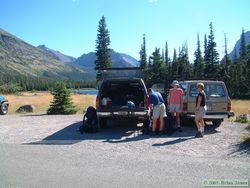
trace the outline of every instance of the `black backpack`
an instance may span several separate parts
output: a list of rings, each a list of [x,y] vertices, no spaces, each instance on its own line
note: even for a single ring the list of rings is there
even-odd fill
[[[79,128],[80,133],[88,132],[89,133],[94,133],[99,131],[97,119],[96,109],[94,107],[90,106],[87,109],[87,110],[83,117],[83,121],[81,126]]]

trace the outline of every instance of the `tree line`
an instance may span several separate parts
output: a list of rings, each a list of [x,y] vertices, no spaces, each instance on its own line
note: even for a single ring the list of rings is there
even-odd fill
[[[143,37],[143,41],[140,52],[140,65],[144,72],[144,78],[147,84],[152,85],[153,83],[164,82],[168,87],[173,80],[202,79],[211,79],[224,81],[227,86],[229,93],[232,98],[246,99],[250,99],[250,44],[246,44],[246,41],[244,29],[242,29],[240,51],[240,55],[238,58],[236,51],[233,60],[230,59],[227,50],[227,39],[225,34],[225,56],[220,62],[219,58],[219,54],[216,49],[216,44],[214,35],[212,21],[209,25],[210,30],[208,36],[204,35],[204,46],[202,51],[199,34],[197,36],[197,48],[194,54],[194,60],[192,64],[189,60],[187,44],[185,42],[177,53],[176,49],[174,49],[173,59],[169,59],[168,46],[167,41],[164,49],[161,53],[158,47],[147,60],[146,47],[146,43],[145,34]]]
[[[44,78],[31,76],[21,75],[20,73],[10,72],[8,73],[1,73],[0,76],[0,93],[4,94],[13,93],[17,93],[23,91],[35,91],[33,90],[42,91],[48,91],[55,87],[58,81],[64,82],[67,88],[75,89],[88,88],[95,88],[96,86],[96,82],[95,80],[91,81],[87,80],[88,81],[82,80],[83,81],[63,80],[50,79]]]
[[[209,25],[209,35],[204,35],[204,44],[202,49],[199,33],[197,36],[197,48],[194,54],[194,61],[190,63],[189,58],[187,43],[185,43],[178,50],[174,49],[173,57],[171,60],[169,57],[168,42],[165,43],[165,49],[155,48],[155,51],[148,58],[146,48],[146,38],[144,33],[143,37],[143,41],[139,52],[140,56],[140,66],[143,71],[143,77],[145,82],[148,87],[155,83],[165,83],[166,86],[170,86],[171,82],[174,80],[201,79],[220,80],[224,81],[227,86],[229,93],[232,98],[246,99],[250,99],[250,44],[246,44],[244,29],[242,31],[241,38],[240,55],[238,58],[236,52],[233,60],[230,59],[227,51],[227,39],[225,34],[225,56],[221,62],[219,59],[219,54],[216,49],[216,45],[212,21]],[[108,30],[105,18],[103,15],[99,23],[96,44],[96,53],[97,59],[95,62],[97,73],[96,79],[101,80],[101,69],[111,67],[110,50],[109,46],[110,44],[109,30]]]

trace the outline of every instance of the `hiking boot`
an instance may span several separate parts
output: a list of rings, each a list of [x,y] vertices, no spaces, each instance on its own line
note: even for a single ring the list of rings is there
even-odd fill
[[[152,131],[150,135],[152,136],[156,136],[157,135],[156,131]]]
[[[195,138],[199,138],[203,137],[203,136],[201,132],[197,132],[195,136]]]

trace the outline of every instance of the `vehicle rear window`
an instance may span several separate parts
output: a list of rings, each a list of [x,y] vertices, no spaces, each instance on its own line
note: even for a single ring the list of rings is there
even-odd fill
[[[225,91],[223,85],[219,84],[205,84],[205,90],[204,90],[206,94],[206,96],[211,97],[225,97]],[[190,84],[190,91],[189,95],[192,97],[196,97],[198,94],[198,90],[196,88],[196,84],[192,84],[191,86]]]

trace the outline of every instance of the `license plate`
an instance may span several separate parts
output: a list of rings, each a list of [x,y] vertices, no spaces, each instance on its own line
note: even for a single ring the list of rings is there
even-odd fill
[[[119,110],[118,115],[128,115],[128,112],[126,111],[120,111]]]
[[[208,104],[206,105],[207,111],[211,111],[212,109],[212,105],[210,104]]]

